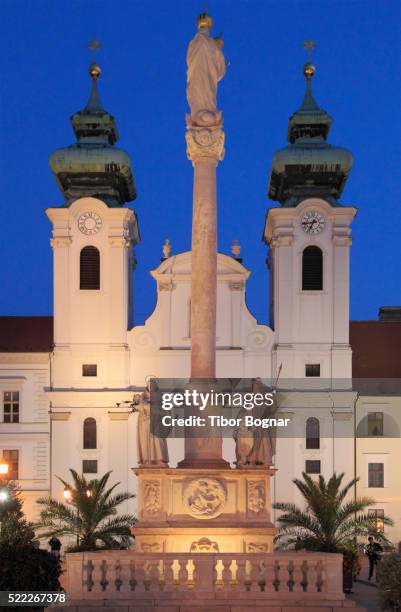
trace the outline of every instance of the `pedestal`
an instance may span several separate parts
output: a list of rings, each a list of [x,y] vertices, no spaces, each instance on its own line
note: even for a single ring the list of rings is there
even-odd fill
[[[139,503],[138,522],[133,531],[135,538],[135,549],[140,552],[253,552],[258,553],[273,552],[273,538],[277,531],[270,520],[270,479],[275,470],[263,468],[259,469],[208,469],[206,474],[202,469],[189,468],[179,469],[138,468],[133,470],[139,479]]]

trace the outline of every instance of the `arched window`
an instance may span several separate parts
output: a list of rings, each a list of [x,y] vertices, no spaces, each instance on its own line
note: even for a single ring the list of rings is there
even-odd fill
[[[93,417],[89,417],[84,420],[83,429],[83,449],[97,449],[97,428],[96,421]]]
[[[314,417],[309,417],[306,422],[306,449],[320,449],[320,424],[318,419]]]
[[[323,290],[323,255],[321,249],[315,246],[309,246],[304,249],[302,257],[302,290]]]
[[[92,290],[96,290],[100,289],[100,254],[98,248],[91,246],[85,246],[80,253],[80,289]]]

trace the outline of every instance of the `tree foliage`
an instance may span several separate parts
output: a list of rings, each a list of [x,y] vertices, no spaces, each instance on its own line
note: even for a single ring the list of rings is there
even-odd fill
[[[401,554],[394,552],[384,556],[378,564],[376,572],[377,579],[380,595],[382,609],[401,610]]]
[[[366,537],[370,535],[383,542],[387,542],[385,535],[377,531],[373,519],[367,513],[367,509],[375,503],[373,499],[366,497],[346,500],[347,496],[359,479],[353,479],[342,487],[344,473],[337,475],[335,472],[327,482],[321,474],[316,481],[303,471],[302,479],[294,479],[293,482],[304,498],[306,505],[304,510],[292,503],[277,503],[272,507],[283,512],[278,518],[279,532],[275,539],[280,548],[288,548],[292,547],[323,552],[339,552],[353,547],[357,536]],[[392,519],[385,516],[383,520],[385,525],[393,525]]]
[[[14,483],[10,482],[1,488],[8,494],[8,499],[0,503],[0,591],[15,591],[19,590],[42,591],[60,591],[59,576],[61,572],[58,560],[47,551],[39,549],[39,543],[35,536],[33,524],[28,522],[23,513],[23,504],[19,490]],[[26,608],[15,608],[15,610],[30,610]]]
[[[59,477],[63,485],[71,491],[71,501],[67,504],[51,498],[41,498],[36,502],[42,506],[39,523],[35,526],[41,530],[40,537],[45,538],[52,536],[74,536],[77,540],[77,545],[69,550],[94,550],[99,547],[116,548],[122,545],[127,546],[131,540],[131,529],[136,520],[132,514],[117,515],[117,509],[120,504],[136,496],[127,492],[119,493],[113,493],[119,482],[108,488],[108,482],[111,472],[107,473],[99,479],[88,480],[71,468],[73,486]]]

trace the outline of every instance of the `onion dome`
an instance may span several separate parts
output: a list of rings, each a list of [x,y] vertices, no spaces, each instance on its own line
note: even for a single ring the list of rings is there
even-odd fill
[[[97,197],[111,207],[117,207],[136,198],[135,184],[130,159],[126,152],[114,146],[119,137],[115,118],[103,108],[99,95],[97,85],[101,70],[97,63],[93,62],[88,69],[92,80],[92,87],[89,99],[84,109],[74,114],[71,118],[71,123],[77,142],[69,147],[58,149],[50,157],[49,163],[65,199],[65,206],[69,206],[74,200],[86,196]]]
[[[294,206],[307,197],[322,197],[334,205],[338,205],[337,199],[341,196],[353,163],[352,155],[347,149],[330,145],[327,140],[332,121],[332,117],[324,110],[319,107],[312,94],[311,83],[317,67],[309,60],[305,65],[303,70],[306,81],[306,92],[301,107],[289,118],[287,138],[290,144],[285,148],[279,150],[274,154],[268,189],[268,197],[279,202],[285,206]]]

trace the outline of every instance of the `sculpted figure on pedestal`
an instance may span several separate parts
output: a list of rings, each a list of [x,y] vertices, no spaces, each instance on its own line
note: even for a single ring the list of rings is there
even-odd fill
[[[188,103],[190,107],[193,121],[199,125],[216,124],[217,106],[217,84],[224,77],[226,66],[225,59],[221,49],[222,45],[221,39],[215,39],[210,36],[211,19],[208,15],[201,21],[202,15],[198,22],[198,32],[189,44],[187,55],[187,86],[186,90]]]
[[[161,467],[168,467],[168,456],[167,443],[166,439],[158,437],[151,433],[150,426],[150,403],[151,399],[150,380],[151,376],[146,378],[146,390],[141,394],[136,395],[133,403],[137,406],[136,410],[138,413],[138,445],[139,465],[142,467],[156,466]]]
[[[273,462],[273,457],[275,453],[275,431],[271,429],[262,429],[260,426],[246,427],[243,423],[234,433],[236,448],[237,467],[269,467]],[[257,406],[255,405],[251,412],[243,409],[238,414],[238,418],[244,418],[246,414],[251,414],[256,419],[273,418],[275,410],[273,406]],[[266,389],[259,377],[252,380],[252,394],[264,394]]]

